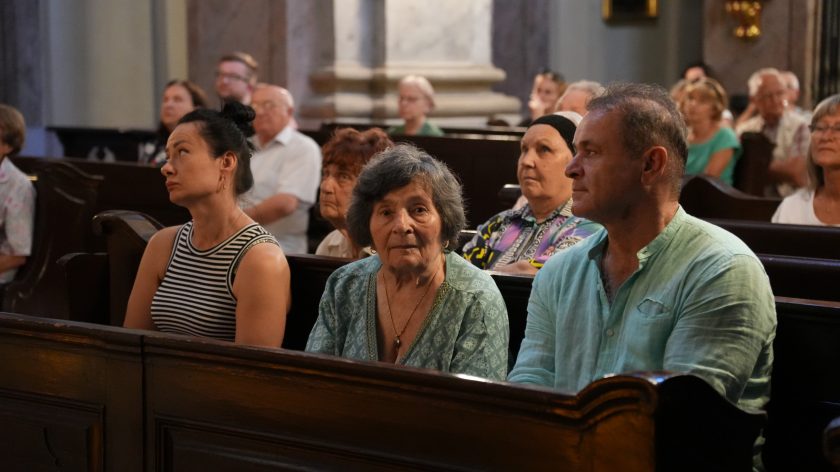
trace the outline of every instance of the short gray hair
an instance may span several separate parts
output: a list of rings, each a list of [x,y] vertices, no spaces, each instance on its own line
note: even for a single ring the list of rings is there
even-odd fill
[[[587,80],[581,80],[570,83],[563,94],[564,96],[573,90],[582,91],[588,93],[590,99],[604,93],[605,89],[599,82]]]
[[[347,225],[350,236],[360,247],[369,246],[373,243],[370,228],[370,222],[374,205],[385,197],[389,193],[405,186],[416,180],[426,186],[441,220],[441,244],[452,249],[457,247],[459,233],[466,225],[461,184],[447,166],[424,151],[409,144],[399,144],[376,155],[363,169],[356,182],[347,216]]]
[[[821,101],[816,107],[812,116],[811,126],[818,124],[820,120],[826,116],[837,114],[840,109],[840,94],[835,94]],[[825,186],[824,170],[815,164],[813,158],[813,154],[809,145],[808,157],[806,161],[806,165],[809,177],[809,188],[816,189]]]
[[[603,95],[593,98],[588,105],[589,112],[600,112],[617,111],[621,117],[622,138],[625,149],[633,158],[638,158],[648,149],[654,146],[662,146],[668,149],[670,173],[669,179],[672,186],[673,194],[679,195],[680,188],[687,158],[687,129],[683,118],[676,105],[664,88],[658,85],[634,83],[615,83],[609,85]]]
[[[431,109],[435,109],[435,100],[434,98],[435,92],[433,87],[428,79],[419,75],[409,75],[404,77],[400,80],[398,85],[411,85],[416,87],[428,101]]]
[[[779,82],[787,87],[784,78],[779,70],[775,68],[771,68],[763,68],[756,71],[749,77],[747,84],[750,98],[758,94],[758,90],[762,84],[765,76],[773,75],[778,78]]]

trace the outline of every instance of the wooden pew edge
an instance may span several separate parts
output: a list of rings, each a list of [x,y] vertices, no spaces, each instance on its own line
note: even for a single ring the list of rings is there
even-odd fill
[[[58,320],[0,312],[0,327],[5,333],[43,340],[59,339],[72,345],[95,347],[108,351],[142,353],[154,357],[198,361],[223,360],[225,364],[244,366],[274,377],[290,374],[327,378],[332,382],[344,383],[350,388],[361,385],[398,390],[441,401],[480,397],[476,408],[513,408],[538,421],[568,421],[569,416],[582,423],[592,421],[605,410],[622,404],[652,412],[658,388],[678,388],[682,385],[704,385],[710,392],[712,388],[696,376],[664,372],[638,372],[612,376],[597,380],[576,395],[572,395],[549,388],[500,382],[464,375],[455,375],[431,370],[359,361],[277,348],[238,346],[228,342],[72,321]],[[605,391],[618,388],[632,392],[617,398],[600,396]]]
[[[835,469],[840,470],[840,416],[831,421],[824,431],[823,436],[823,450],[825,457],[831,465],[835,466]]]

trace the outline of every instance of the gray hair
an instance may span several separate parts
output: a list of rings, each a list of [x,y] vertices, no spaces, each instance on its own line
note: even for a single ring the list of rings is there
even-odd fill
[[[669,178],[674,194],[679,195],[680,188],[687,158],[687,129],[683,118],[669,94],[663,87],[656,85],[632,83],[615,83],[609,85],[604,94],[591,100],[588,106],[590,112],[600,112],[617,111],[621,116],[622,139],[626,150],[632,158],[638,158],[647,150],[654,146],[662,146],[668,149],[670,173]]]
[[[572,91],[580,91],[588,93],[590,99],[604,93],[606,88],[598,82],[587,80],[581,80],[570,83],[563,94],[564,96]]]
[[[754,97],[757,93],[763,82],[765,76],[769,76],[771,75],[777,77],[780,83],[786,86],[786,82],[780,71],[775,68],[763,68],[754,72],[749,78],[747,84],[750,97]]]
[[[434,205],[441,218],[441,244],[452,249],[457,247],[459,233],[466,225],[461,184],[447,166],[424,151],[409,144],[398,144],[379,153],[364,167],[356,182],[347,216],[348,231],[352,239],[361,247],[372,245],[372,236],[370,230],[370,222],[374,205],[385,197],[388,193],[408,185],[413,181],[418,181],[428,189]]]
[[[418,75],[409,75],[404,77],[400,80],[398,85],[411,85],[417,87],[429,103],[431,109],[435,109],[435,102],[434,98],[435,92],[429,80],[422,76]]]
[[[821,101],[816,107],[812,116],[811,125],[812,127],[819,123],[821,119],[829,115],[834,115],[840,112],[840,94],[835,94]],[[806,166],[810,181],[808,186],[812,189],[822,188],[825,184],[824,170],[814,162],[811,147],[809,147],[808,156],[806,162]]]

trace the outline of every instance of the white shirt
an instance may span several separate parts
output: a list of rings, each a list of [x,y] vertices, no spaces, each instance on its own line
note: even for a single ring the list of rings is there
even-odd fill
[[[815,213],[813,204],[815,194],[814,190],[803,188],[797,191],[783,200],[770,220],[774,223],[828,226],[840,226],[840,225],[828,225],[818,219]]]
[[[275,236],[285,253],[307,253],[307,230],[309,217],[308,212],[316,200],[321,174],[321,152],[316,142],[288,125],[260,150],[257,139],[253,140],[258,149],[251,159],[251,168],[254,178],[254,187],[240,197],[240,206],[247,208],[260,203],[268,198],[281,193],[293,195],[299,200],[298,207],[293,213],[275,221],[266,223],[262,226]]]
[[[315,254],[326,256],[348,258],[355,258],[352,245],[348,239],[337,229],[329,233],[322,241],[317,248]],[[371,256],[373,252],[370,247],[365,247],[360,250],[360,258]]]
[[[20,256],[29,256],[31,252],[34,225],[35,207],[35,189],[26,175],[22,172],[6,156],[0,164],[0,254]],[[0,284],[9,282],[14,278],[17,268],[0,273]]]

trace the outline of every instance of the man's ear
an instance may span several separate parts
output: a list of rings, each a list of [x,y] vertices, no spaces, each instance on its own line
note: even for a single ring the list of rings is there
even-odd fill
[[[642,184],[649,185],[655,182],[665,173],[669,157],[667,149],[661,146],[654,146],[645,151],[642,157],[643,162],[642,173]]]

